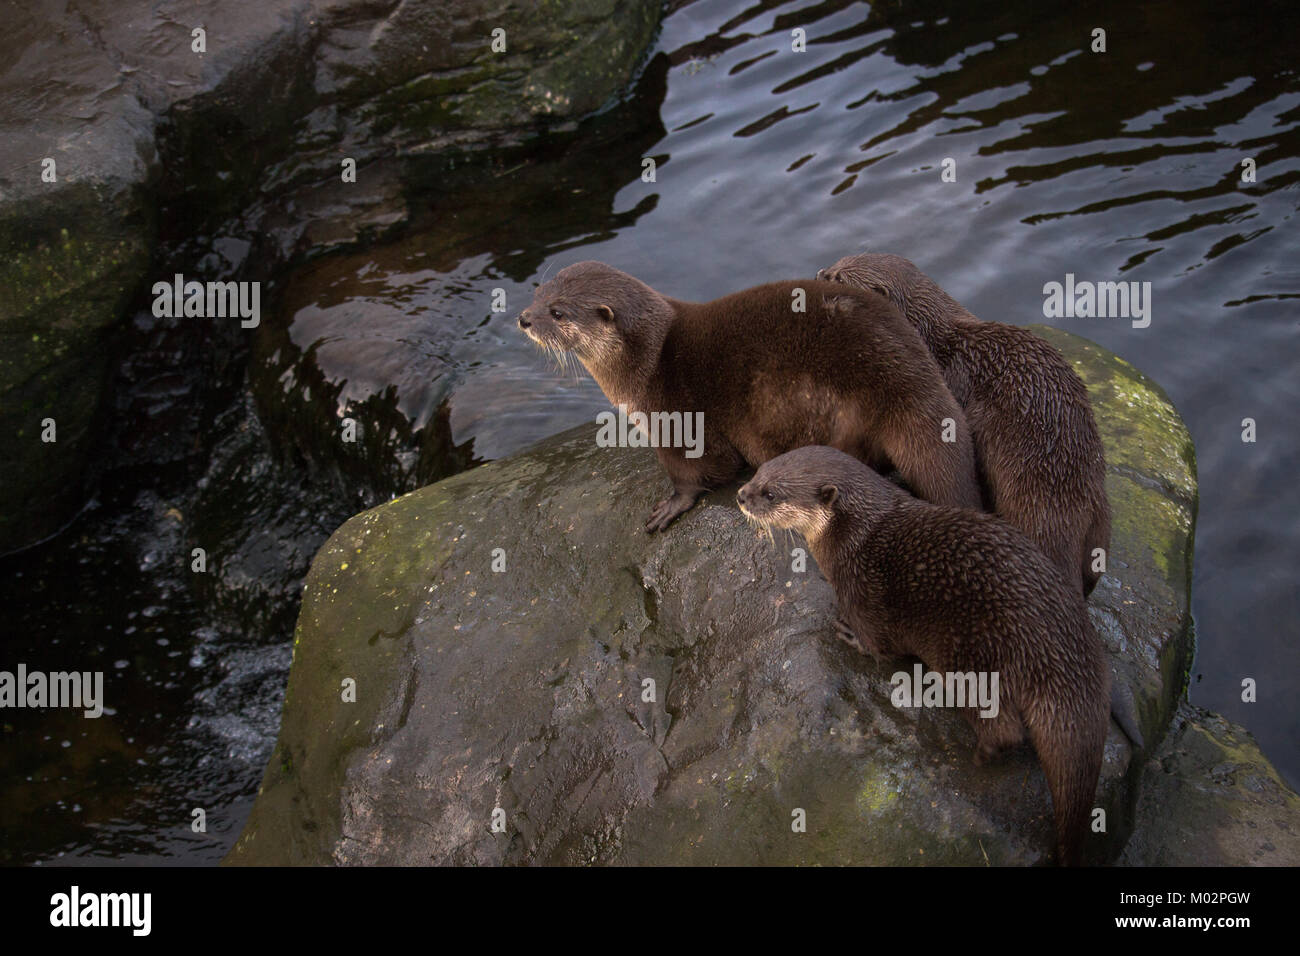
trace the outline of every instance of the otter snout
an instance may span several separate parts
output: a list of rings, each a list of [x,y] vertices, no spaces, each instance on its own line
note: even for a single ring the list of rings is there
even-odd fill
[[[752,479],[737,491],[737,502],[742,512],[752,517],[758,518],[769,510],[772,495],[763,493],[763,489],[756,483],[756,479]]]
[[[521,330],[525,330],[531,327],[532,321],[528,310],[524,309],[518,316],[518,325]]]
[[[737,501],[742,510],[749,504],[751,493],[749,483],[739,489],[737,493]]]

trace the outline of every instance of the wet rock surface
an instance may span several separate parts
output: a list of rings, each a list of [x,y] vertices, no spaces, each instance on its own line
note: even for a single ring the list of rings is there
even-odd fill
[[[792,539],[771,543],[743,522],[728,489],[712,493],[664,535],[646,536],[641,518],[667,488],[651,451],[596,448],[593,427],[584,425],[518,455],[442,481],[355,517],[334,534],[314,560],[304,594],[280,736],[248,824],[228,863],[799,863],[1034,864],[1051,859],[1051,798],[1031,750],[995,766],[975,768],[969,729],[950,712],[894,709],[889,703],[889,675],[900,667],[857,657],[832,637],[832,591],[816,570],[791,572]],[[1129,366],[1083,339],[1051,333],[1091,387],[1112,465],[1109,481],[1118,518],[1108,571],[1091,609],[1153,747],[1168,724],[1191,652],[1186,586],[1195,511],[1194,458],[1187,432],[1159,388]],[[1093,861],[1114,860],[1131,830],[1140,761],[1113,725],[1098,796],[1109,826],[1089,842]],[[806,811],[807,833],[792,832],[792,813]],[[490,829],[497,808],[505,813],[504,833]],[[356,702],[343,699],[348,679],[355,681]]]

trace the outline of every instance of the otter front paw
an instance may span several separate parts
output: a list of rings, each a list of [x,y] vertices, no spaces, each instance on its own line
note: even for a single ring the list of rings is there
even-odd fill
[[[864,646],[862,641],[843,617],[839,617],[834,623],[834,627],[837,635],[841,640],[861,653],[866,654],[872,653]]]
[[[652,510],[645,524],[646,531],[651,533],[665,529],[673,520],[692,507],[696,499],[693,495],[677,493],[661,502]]]

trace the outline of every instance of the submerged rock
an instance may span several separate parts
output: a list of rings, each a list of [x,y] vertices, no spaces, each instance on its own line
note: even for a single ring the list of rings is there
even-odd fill
[[[889,676],[908,662],[875,663],[846,649],[832,634],[832,592],[811,561],[806,572],[792,571],[791,551],[801,540],[758,537],[734,507],[734,488],[713,492],[662,536],[644,534],[643,516],[668,488],[651,450],[596,448],[591,425],[546,440],[530,451],[452,477],[355,517],[335,533],[315,558],[304,595],[280,736],[250,820],[227,862],[252,864],[799,863],[1033,864],[1051,859],[1051,796],[1028,748],[989,768],[973,766],[973,734],[949,711],[895,709],[889,702]],[[1194,456],[1189,435],[1161,390],[1126,363],[1074,335],[1042,330],[1073,362],[1091,389],[1111,464],[1108,486],[1117,517],[1107,573],[1092,600],[1093,619],[1137,708],[1148,747],[1156,746],[1181,696],[1192,647],[1187,595],[1196,499]],[[1093,861],[1115,859],[1130,832],[1142,761],[1113,725],[1097,800],[1108,826],[1089,841]]]

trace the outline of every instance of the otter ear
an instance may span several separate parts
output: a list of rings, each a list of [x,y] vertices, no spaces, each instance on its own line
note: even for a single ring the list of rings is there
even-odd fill
[[[832,506],[838,496],[838,490],[836,486],[828,483],[821,486],[818,493],[818,497],[822,504],[828,507]]]
[[[596,311],[604,321],[614,321],[614,314],[612,308],[604,304],[596,306]]]

